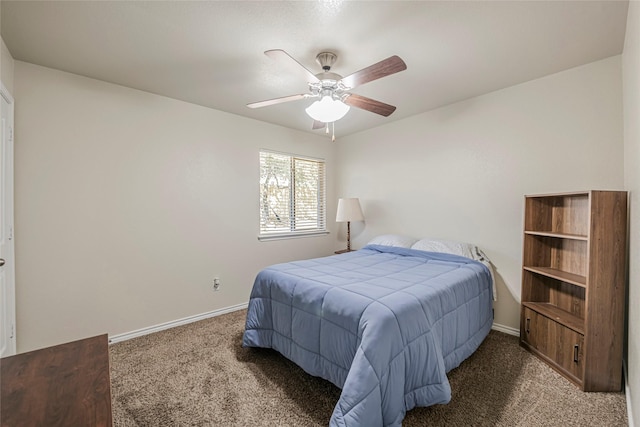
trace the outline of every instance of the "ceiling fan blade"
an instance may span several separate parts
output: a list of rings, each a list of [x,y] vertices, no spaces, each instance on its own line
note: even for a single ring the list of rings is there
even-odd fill
[[[360,95],[354,94],[349,94],[344,100],[343,102],[348,105],[354,107],[366,110],[386,117],[392,114],[396,109],[396,107],[391,105],[380,102]]]
[[[349,88],[353,88],[383,77],[405,70],[407,67],[403,60],[399,57],[394,55],[377,63],[365,68],[345,77],[341,80],[343,84]]]
[[[313,124],[312,125],[312,129],[314,130],[321,129],[326,127],[326,123],[320,121],[314,120]]]
[[[247,104],[247,107],[252,108],[258,108],[278,104],[286,102],[294,101],[306,98],[310,96],[309,94],[296,94],[298,95],[293,95],[282,97],[261,101]]]
[[[284,65],[292,71],[296,73],[302,77],[308,82],[319,82],[320,80],[309,70],[288,54],[284,50],[278,49],[274,49],[263,52],[268,56],[273,59],[278,61]]]

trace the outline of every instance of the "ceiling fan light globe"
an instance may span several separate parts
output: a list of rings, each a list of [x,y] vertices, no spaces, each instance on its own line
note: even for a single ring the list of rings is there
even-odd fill
[[[320,101],[316,101],[307,108],[305,110],[308,115],[315,120],[326,123],[332,123],[344,117],[350,109],[351,107],[338,100],[334,100],[329,96],[324,96]]]

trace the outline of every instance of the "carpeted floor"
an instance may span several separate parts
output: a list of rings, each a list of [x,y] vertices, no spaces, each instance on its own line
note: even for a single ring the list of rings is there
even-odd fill
[[[309,375],[272,350],[242,348],[241,343],[246,310],[228,314],[112,345],[110,349],[114,426],[326,426],[341,391],[328,382]],[[628,426],[624,393],[583,393],[540,361],[519,347],[517,338],[492,330],[476,353],[448,375],[453,390],[450,404],[415,409],[407,413],[403,426],[604,426]]]

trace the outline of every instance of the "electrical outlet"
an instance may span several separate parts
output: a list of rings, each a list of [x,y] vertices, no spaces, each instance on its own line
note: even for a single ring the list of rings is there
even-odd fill
[[[214,277],[213,282],[213,291],[217,291],[219,290],[221,285],[220,280],[218,277]]]

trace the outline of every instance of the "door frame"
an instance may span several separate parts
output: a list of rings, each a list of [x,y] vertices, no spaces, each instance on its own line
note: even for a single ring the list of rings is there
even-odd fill
[[[16,319],[15,296],[15,254],[14,231],[14,100],[4,84],[0,80],[0,95],[8,104],[8,121],[5,125],[8,129],[7,137],[3,145],[4,151],[2,155],[2,176],[0,176],[0,183],[3,187],[2,194],[5,200],[0,200],[3,217],[4,222],[2,230],[7,233],[4,253],[5,265],[1,267],[4,275],[6,295],[2,295],[2,301],[0,305],[0,314],[2,327],[6,328],[7,338],[7,344],[5,348],[0,348],[0,357],[3,357],[16,354]],[[5,137],[1,134],[0,139]]]

